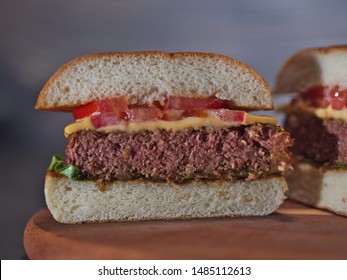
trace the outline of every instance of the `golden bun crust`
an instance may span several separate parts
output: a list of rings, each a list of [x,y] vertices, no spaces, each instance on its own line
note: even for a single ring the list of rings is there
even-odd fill
[[[333,86],[338,85],[343,88],[347,88],[347,45],[338,45],[336,46],[309,48],[301,50],[293,54],[283,65],[277,75],[274,89],[274,93],[287,93],[294,92],[301,93],[312,87],[319,86]]]
[[[201,98],[215,96],[222,99],[233,100],[235,108],[264,109],[273,109],[273,102],[269,85],[261,76],[250,67],[234,59],[219,54],[184,52],[171,54],[159,51],[149,51],[145,52],[111,53],[91,54],[77,58],[63,65],[47,82],[39,94],[35,108],[40,110],[61,111],[70,111],[75,107],[96,99],[126,96],[130,103],[151,103],[156,100],[163,100],[169,96],[183,96]]]

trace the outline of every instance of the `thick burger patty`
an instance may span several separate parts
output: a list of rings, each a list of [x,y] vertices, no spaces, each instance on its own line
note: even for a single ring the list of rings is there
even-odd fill
[[[323,120],[315,116],[301,113],[289,113],[286,118],[284,126],[286,130],[290,132],[292,136],[295,140],[295,144],[293,148],[293,152],[300,154],[319,163],[327,163],[343,165],[347,165],[347,124],[344,120],[328,119]]]
[[[190,129],[179,131],[164,130],[146,131],[130,134],[121,132],[109,133],[82,130],[75,133],[69,137],[66,149],[66,163],[78,166],[85,177],[89,179],[100,179],[104,180],[144,178],[175,181],[180,182],[186,179],[213,179],[242,177],[251,180],[269,173],[282,173],[290,164],[291,156],[287,148],[293,145],[293,141],[288,133],[281,128],[273,125],[252,125],[237,128],[221,129],[214,128]]]

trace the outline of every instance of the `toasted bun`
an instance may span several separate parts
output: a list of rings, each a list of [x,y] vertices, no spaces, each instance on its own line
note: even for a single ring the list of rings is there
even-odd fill
[[[70,111],[74,107],[94,100],[122,96],[126,96],[131,104],[142,103],[151,103],[156,100],[161,101],[170,96],[180,96],[202,98],[215,96],[219,98],[233,101],[235,108],[256,109],[273,109],[273,102],[269,86],[263,78],[248,66],[228,57],[215,54],[193,53],[180,53],[170,54],[163,52],[136,52],[134,53],[105,53],[88,55],[76,59],[64,65],[51,77],[42,90],[37,100],[36,109],[56,111]]]
[[[327,209],[338,214],[347,216],[347,170],[339,169],[331,169],[324,171],[321,170],[308,163],[294,163],[294,171],[288,172],[286,176],[289,189],[288,196],[293,199],[298,201],[318,208]]]
[[[274,92],[277,93],[304,92],[309,88],[317,86],[333,86],[338,85],[343,88],[347,88],[347,45],[342,45],[340,46],[334,46],[322,48],[311,48],[302,50],[294,54],[284,65],[279,72],[276,82]]]
[[[138,181],[115,181],[106,185],[102,192],[94,181],[74,181],[51,172],[46,173],[45,192],[46,201],[49,209],[56,220],[62,223],[100,222],[138,220],[173,219],[203,218],[229,216],[260,216],[272,213],[282,204],[287,186],[284,178],[279,176],[250,182],[242,181],[232,182],[228,181],[210,182],[189,182],[182,185],[177,185],[170,183],[162,183],[144,180]]]

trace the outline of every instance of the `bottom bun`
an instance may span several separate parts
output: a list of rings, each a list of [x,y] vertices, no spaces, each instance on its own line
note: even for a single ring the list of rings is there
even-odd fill
[[[58,222],[67,223],[100,222],[138,220],[181,219],[232,216],[260,216],[272,213],[282,204],[287,186],[284,178],[279,176],[247,182],[248,181],[190,181],[180,185],[176,184],[142,180],[130,181],[114,181],[102,187],[97,186],[96,181],[73,181],[64,177],[49,171],[46,176],[45,189],[46,203],[53,216]]]
[[[286,177],[289,189],[288,193],[287,193],[290,198],[315,207],[323,209],[327,209],[338,214],[347,216],[347,170],[339,168],[324,170],[318,168],[308,163],[293,163],[294,171],[286,173]]]

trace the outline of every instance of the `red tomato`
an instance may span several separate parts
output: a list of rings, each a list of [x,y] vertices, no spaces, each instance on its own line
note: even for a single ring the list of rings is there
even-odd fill
[[[341,99],[337,98],[333,98],[330,103],[331,103],[331,105],[332,109],[336,110],[340,110],[344,108],[345,106],[345,101]]]
[[[193,116],[195,117],[199,117],[203,118],[208,116],[208,110],[204,109],[187,109],[189,110],[185,110],[183,114],[185,118],[186,117]]]
[[[245,111],[239,111],[224,109],[219,109],[217,110],[211,110],[212,113],[220,117],[221,120],[225,122],[242,123],[244,123],[245,119],[246,113]]]
[[[73,114],[73,115],[76,121],[77,120],[82,119],[90,116],[94,113],[114,112],[116,113],[118,117],[124,116],[124,112],[128,109],[128,102],[126,98],[124,97],[120,97],[118,98],[107,99],[101,100],[96,100],[86,104],[78,107],[74,109]]]
[[[329,95],[331,106],[332,108],[336,110],[340,110],[344,108],[345,107],[346,99],[347,95],[345,90],[340,90],[338,86],[335,86],[330,90]]]
[[[105,106],[107,111],[110,112],[115,112],[124,113],[128,108],[128,102],[127,98],[123,97],[118,97],[120,98],[116,98],[105,100]]]
[[[150,107],[143,107],[133,108],[126,111],[127,119],[128,121],[132,122],[151,121],[159,119],[161,115],[161,111],[159,108],[152,106],[148,106]]]
[[[214,97],[206,98],[196,98],[180,97],[176,97],[172,96],[168,98],[168,99],[165,106],[165,109],[175,109],[179,110],[192,109],[216,109],[227,108],[229,104],[230,103],[226,100],[219,99]]]
[[[339,110],[343,109],[347,107],[347,90],[340,90],[339,86],[335,86],[330,89],[326,87],[318,86],[308,90],[308,91],[302,94],[303,99],[308,102],[312,106],[318,108],[325,108],[330,105],[335,110]]]
[[[187,117],[199,117],[203,118],[208,116],[208,110],[202,109],[194,109],[180,110],[170,109],[168,110],[164,110],[163,113],[162,119],[167,121],[171,121],[180,120]]]
[[[170,109],[168,110],[164,110],[162,115],[162,119],[166,121],[171,121],[180,120],[184,118],[185,117],[184,114],[185,111],[183,110],[178,110]]]
[[[105,112],[103,113],[98,113],[91,115],[91,120],[93,124],[96,129],[103,127],[115,125],[117,125],[123,122],[124,121],[123,118],[119,118],[118,114],[114,112]]]
[[[322,100],[317,100],[317,102],[316,102],[314,107],[323,108],[327,108],[330,104],[329,100],[325,99],[320,99]]]
[[[309,100],[322,99],[326,97],[326,88],[322,86],[316,86],[314,87],[309,89],[305,92],[302,93],[302,97],[306,100]]]
[[[330,103],[330,102],[326,95],[327,95],[327,91],[326,87],[320,86],[316,86],[314,87],[307,90],[307,91],[302,93],[302,97],[310,106],[315,107],[327,107]]]
[[[224,121],[242,123],[246,112],[240,111],[236,111],[225,109],[229,104],[228,101],[219,99],[213,97],[204,99],[194,98],[172,97],[169,98],[164,108],[161,103],[155,103],[151,106],[147,105],[128,105],[128,102],[126,98],[120,97],[121,98],[116,98],[101,100],[96,100],[87,104],[77,107],[73,113],[76,121],[90,116],[93,124],[97,128],[116,125],[123,123],[132,122],[152,121],[160,119],[170,121],[180,120],[186,117],[207,117],[210,111],[211,112],[218,116]]]
[[[73,114],[73,116],[75,120],[79,120],[89,116],[95,112],[98,112],[99,110],[99,105],[98,101],[94,101],[78,107],[74,109]]]

